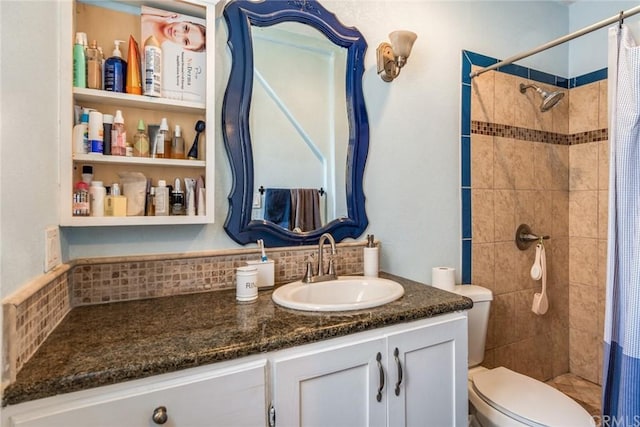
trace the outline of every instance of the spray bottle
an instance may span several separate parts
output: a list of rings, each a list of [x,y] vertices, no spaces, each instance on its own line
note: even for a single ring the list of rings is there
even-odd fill
[[[114,40],[114,49],[111,57],[106,60],[105,65],[105,84],[104,89],[108,91],[118,92],[122,93],[125,92],[125,81],[127,65],[126,61],[122,57],[120,49],[120,44],[125,42],[121,40]]]

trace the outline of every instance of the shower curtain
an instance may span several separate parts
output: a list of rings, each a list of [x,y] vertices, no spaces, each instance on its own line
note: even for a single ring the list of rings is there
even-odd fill
[[[609,194],[608,254],[604,343],[603,389],[603,426],[639,425],[640,421],[640,50],[626,25],[609,28],[609,53],[608,76],[610,164]]]

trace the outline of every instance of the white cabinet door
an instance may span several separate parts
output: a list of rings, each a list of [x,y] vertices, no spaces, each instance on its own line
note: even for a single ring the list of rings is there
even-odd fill
[[[393,334],[388,336],[388,376],[389,426],[467,426],[467,323],[465,313],[451,319]]]
[[[350,342],[337,345],[328,345],[319,350],[308,350],[304,353],[295,353],[289,356],[277,357],[273,360],[274,390],[273,401],[276,412],[276,427],[302,426],[307,427],[373,427],[386,425],[386,390],[383,383],[384,379],[383,367],[386,366],[385,345],[384,338],[356,341],[357,335]],[[381,395],[378,401],[378,389]]]
[[[266,396],[265,392],[266,372],[266,360],[221,369],[211,369],[207,372],[199,368],[175,374],[163,375],[160,381],[157,377],[51,398],[36,402],[37,407],[29,403],[10,407],[9,425],[13,427],[96,427],[100,426],[127,427],[150,427],[156,425],[151,417],[158,407],[166,407],[167,420],[163,425],[167,427],[200,427],[223,426],[227,427],[242,426],[253,427],[266,425]]]

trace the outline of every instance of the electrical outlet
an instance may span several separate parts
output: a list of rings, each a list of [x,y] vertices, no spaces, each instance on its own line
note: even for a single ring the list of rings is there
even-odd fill
[[[59,230],[58,226],[48,226],[45,230],[45,252],[44,271],[47,272],[61,264],[61,251]]]

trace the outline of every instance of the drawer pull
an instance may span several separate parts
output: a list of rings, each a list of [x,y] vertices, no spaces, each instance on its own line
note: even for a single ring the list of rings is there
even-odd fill
[[[161,406],[156,408],[153,412],[152,419],[154,423],[159,424],[164,424],[166,423],[168,419],[167,410],[165,406]]]
[[[400,386],[403,380],[403,374],[401,362],[399,358],[399,352],[398,348],[395,348],[394,353],[394,355],[397,367],[398,375],[398,380],[395,386],[395,395],[398,396],[400,395]]]
[[[381,362],[382,356],[380,352],[378,352],[376,358],[377,363],[379,371],[379,387],[377,392],[376,399],[379,403],[382,399],[382,391],[384,387],[385,382],[384,381],[384,372],[383,367]]]

